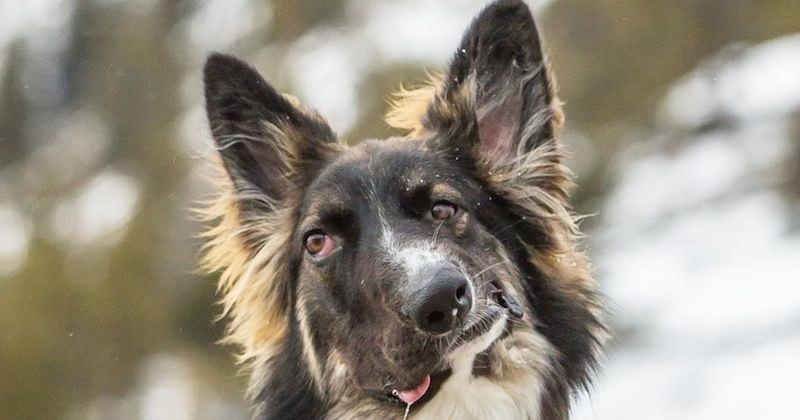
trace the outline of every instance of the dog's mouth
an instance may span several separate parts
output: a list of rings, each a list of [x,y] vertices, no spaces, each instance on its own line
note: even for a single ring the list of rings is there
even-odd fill
[[[455,334],[447,349],[446,353],[450,354],[461,346],[479,338],[490,331],[507,313],[507,320],[518,320],[523,318],[524,314],[523,308],[510,294],[506,293],[498,282],[493,281],[488,284],[486,303],[477,317],[463,327],[459,333]],[[448,368],[433,372],[422,377],[418,384],[407,389],[393,389],[388,394],[384,394],[385,398],[407,405],[418,403],[423,403],[431,399],[438,391],[442,384],[451,375],[451,370]],[[506,322],[502,333],[494,339],[491,344],[475,357],[479,357],[484,353],[488,354],[491,350],[491,346],[494,342],[510,335],[513,327],[513,322]]]
[[[509,294],[505,292],[505,291],[497,281],[493,281],[489,283],[489,295],[491,300],[492,300],[505,309],[506,309],[509,315],[513,319],[522,319],[524,315],[523,307]]]
[[[488,284],[487,296],[485,308],[479,316],[464,328],[463,332],[459,334],[450,347],[451,351],[463,344],[477,338],[489,331],[489,330],[504,312],[508,315],[509,319],[516,320],[522,319],[524,315],[524,311],[521,305],[509,294],[508,294],[498,282],[493,281]],[[514,323],[507,323],[503,335],[497,339],[506,337],[510,333]]]
[[[426,375],[423,379],[421,383],[414,388],[409,390],[401,391],[396,390],[392,391],[392,395],[401,401],[409,405],[414,403],[423,397],[428,390],[430,386],[431,382],[431,375]]]

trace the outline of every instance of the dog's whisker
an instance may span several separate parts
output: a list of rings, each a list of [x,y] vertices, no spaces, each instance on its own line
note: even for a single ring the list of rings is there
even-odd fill
[[[467,29],[448,72],[415,90],[401,90],[386,121],[417,140],[368,141],[352,146],[340,141],[322,116],[276,90],[245,62],[218,53],[210,56],[203,71],[208,119],[219,176],[212,181],[219,194],[200,211],[208,226],[202,262],[203,272],[218,274],[223,318],[230,319],[225,341],[237,345],[250,373],[255,417],[296,418],[325,414],[335,417],[380,417],[407,420],[416,401],[415,415],[429,418],[504,417],[568,417],[571,392],[587,387],[597,366],[598,351],[606,337],[603,305],[582,247],[578,216],[573,215],[568,190],[573,181],[555,132],[563,119],[529,8],[521,0],[493,0]],[[308,373],[298,380],[283,380],[298,370]],[[523,291],[545,289],[545,297]],[[489,375],[489,381],[471,379]]]
[[[432,247],[434,247],[438,238],[438,235],[444,223],[444,221],[441,221],[437,226],[434,231],[433,236],[432,243]]]
[[[503,227],[495,232],[493,233],[496,235],[505,231],[520,224],[528,222],[525,220],[519,220],[517,221],[509,224]]]
[[[489,266],[480,271],[473,276],[474,278],[478,278],[479,277],[486,272],[502,264],[509,263],[509,261],[500,261]]]

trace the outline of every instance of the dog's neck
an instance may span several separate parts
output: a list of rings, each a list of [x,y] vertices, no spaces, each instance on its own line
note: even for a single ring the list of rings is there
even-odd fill
[[[509,336],[498,340],[502,333],[503,325],[499,323],[483,336],[463,345],[450,355],[451,374],[429,401],[411,409],[410,419],[429,419],[450,418],[483,420],[506,419],[542,419],[542,396],[545,391],[545,383],[551,371],[552,346],[532,328],[518,328]],[[327,411],[327,419],[353,419],[379,416],[387,419],[402,418],[403,407],[390,407],[370,399],[343,398]],[[482,366],[479,373],[475,371],[476,359],[478,355],[487,359],[480,361]]]
[[[536,334],[531,331],[512,335],[506,340],[496,341],[502,334],[505,323],[498,323],[483,336],[464,345],[455,351],[450,357],[452,374],[444,383],[436,396],[411,417],[415,419],[451,418],[488,420],[497,419],[532,419],[537,420],[541,418],[541,396],[543,388],[543,379],[535,367],[547,362],[537,355],[534,360],[523,360],[518,358],[535,356],[536,352],[531,348],[526,349],[516,348],[515,341],[530,333],[532,339]],[[475,365],[476,357],[485,354],[488,358],[488,367],[482,376],[475,376]]]

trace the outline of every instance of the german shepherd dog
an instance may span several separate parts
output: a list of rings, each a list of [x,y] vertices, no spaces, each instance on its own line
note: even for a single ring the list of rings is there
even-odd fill
[[[578,243],[580,236],[568,199],[571,178],[555,133],[563,118],[530,9],[520,0],[501,0],[488,5],[470,25],[446,72],[422,89],[401,92],[386,120],[408,134],[383,140],[366,140],[351,148],[342,143],[320,115],[270,86],[255,70],[236,58],[215,53],[208,58],[204,73],[207,112],[218,156],[220,194],[203,209],[211,224],[203,264],[208,271],[221,273],[219,287],[229,328],[226,340],[241,347],[241,360],[250,369],[254,419],[402,419],[567,419],[573,394],[589,384],[605,333],[600,298],[586,258]]]

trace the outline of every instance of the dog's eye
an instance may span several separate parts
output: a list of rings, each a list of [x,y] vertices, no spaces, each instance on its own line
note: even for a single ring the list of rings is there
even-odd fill
[[[452,217],[456,213],[457,209],[455,205],[451,203],[447,202],[438,202],[432,207],[431,212],[431,216],[436,220],[443,221],[448,219]]]
[[[320,231],[313,232],[306,236],[305,246],[308,253],[317,258],[323,258],[331,254],[334,249],[335,249],[336,243],[330,236]]]

